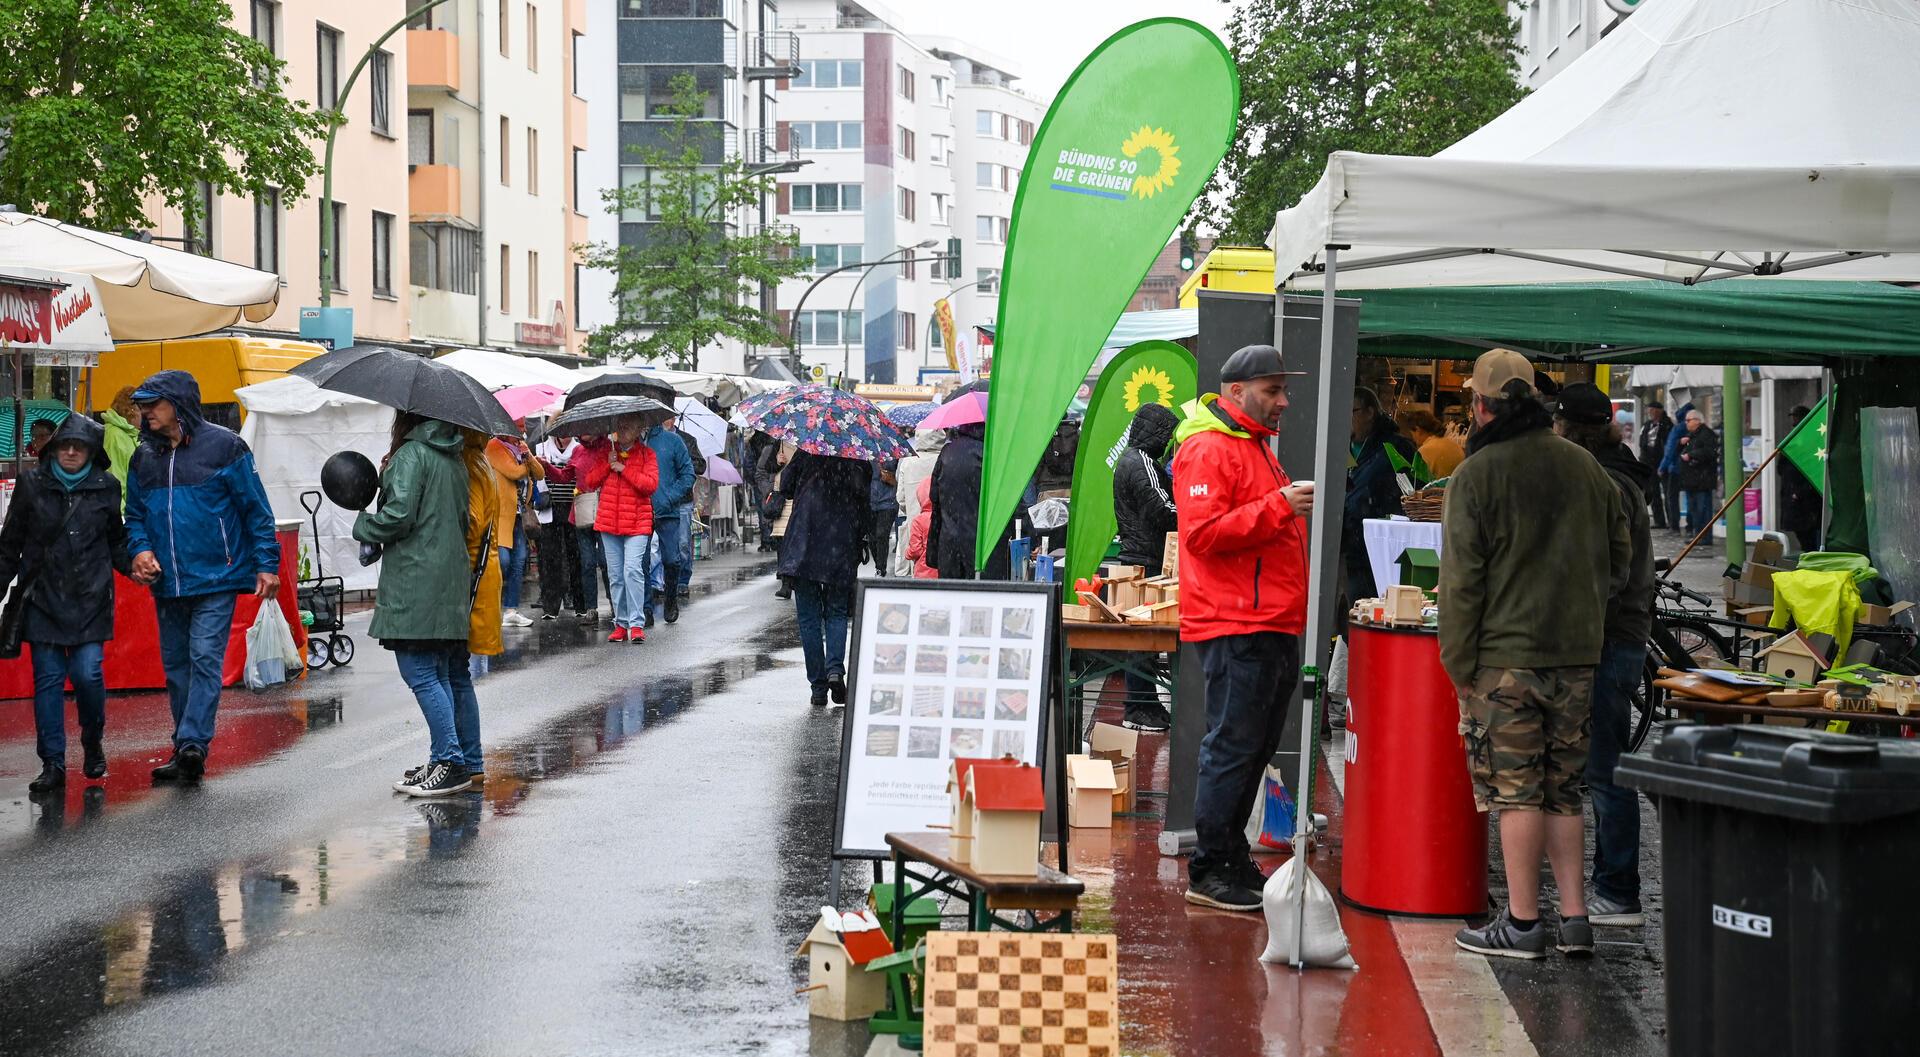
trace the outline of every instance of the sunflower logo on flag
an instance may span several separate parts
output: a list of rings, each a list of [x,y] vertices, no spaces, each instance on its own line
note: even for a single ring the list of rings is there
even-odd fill
[[[1172,134],[1161,128],[1143,126],[1123,142],[1122,153],[1129,158],[1135,158],[1143,151],[1150,150],[1157,156],[1157,166],[1151,171],[1146,171],[1144,161],[1133,183],[1133,194],[1141,199],[1150,198],[1161,191],[1171,188],[1182,167],[1178,155],[1179,149]]]
[[[1123,395],[1125,410],[1130,414],[1135,412],[1146,403],[1158,403],[1172,408],[1173,386],[1172,379],[1165,371],[1155,367],[1143,365],[1134,371],[1124,384]]]

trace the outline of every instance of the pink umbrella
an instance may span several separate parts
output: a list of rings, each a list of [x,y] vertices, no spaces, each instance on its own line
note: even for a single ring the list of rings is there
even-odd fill
[[[923,432],[985,422],[987,416],[988,396],[985,392],[976,392],[967,393],[949,400],[921,421],[916,428]]]
[[[535,413],[556,405],[565,398],[565,391],[547,384],[527,384],[509,387],[496,391],[494,395],[510,417],[516,421],[526,418]]]
[[[703,476],[719,484],[739,485],[744,483],[742,475],[730,462],[720,456],[709,456],[706,460],[706,469]]]

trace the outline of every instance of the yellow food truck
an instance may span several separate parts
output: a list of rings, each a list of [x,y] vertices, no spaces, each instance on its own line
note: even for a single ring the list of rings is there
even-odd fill
[[[119,344],[112,352],[101,355],[92,377],[92,411],[109,409],[116,393],[163,369],[185,370],[199,382],[204,414],[208,420],[237,430],[243,414],[234,392],[239,387],[285,376],[291,368],[326,351],[323,346],[310,342],[239,335],[216,335],[189,339]]]

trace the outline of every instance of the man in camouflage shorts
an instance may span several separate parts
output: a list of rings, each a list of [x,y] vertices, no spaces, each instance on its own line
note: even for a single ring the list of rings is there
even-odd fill
[[[1550,432],[1551,417],[1533,390],[1534,370],[1518,353],[1494,349],[1477,360],[1473,375],[1475,434],[1446,491],[1439,584],[1441,661],[1460,698],[1466,757],[1479,809],[1498,812],[1509,907],[1484,926],[1459,930],[1455,942],[1464,949],[1492,956],[1537,959],[1547,954],[1547,931],[1539,919],[1540,859],[1550,860],[1560,897],[1559,951],[1590,955],[1594,945],[1584,897],[1584,825],[1582,806],[1595,664],[1600,660],[1607,601],[1625,585],[1633,554],[1622,494],[1590,452]]]

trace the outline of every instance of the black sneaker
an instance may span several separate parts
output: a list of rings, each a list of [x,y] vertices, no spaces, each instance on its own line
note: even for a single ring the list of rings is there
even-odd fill
[[[449,762],[439,762],[432,765],[426,774],[404,791],[411,796],[425,798],[448,796],[471,788],[471,780],[463,766]]]
[[[1230,911],[1249,912],[1262,909],[1262,897],[1259,892],[1248,889],[1241,885],[1231,873],[1213,873],[1191,882],[1184,898],[1190,903]]]
[[[542,620],[545,621],[554,621],[558,619],[558,611],[548,611],[543,613]]]
[[[1152,732],[1164,732],[1170,729],[1172,718],[1168,710],[1159,701],[1129,705],[1123,720],[1123,726],[1137,731]]]
[[[845,705],[848,698],[848,688],[843,676],[830,676],[827,683],[827,690],[833,703]]]
[[[584,624],[597,624],[599,618],[599,614],[597,610],[577,610],[575,615],[578,622]]]
[[[166,762],[152,769],[151,774],[152,780],[156,782],[173,782],[183,780],[184,774],[179,753],[176,751]]]
[[[668,624],[675,624],[679,616],[679,595],[669,592],[665,597],[663,619]]]
[[[64,766],[51,760],[45,760],[40,774],[29,783],[29,791],[33,793],[43,793],[64,786],[66,779],[66,772]]]
[[[1464,950],[1489,956],[1533,960],[1546,958],[1547,930],[1543,923],[1536,921],[1531,929],[1521,931],[1507,912],[1503,911],[1484,926],[1477,928],[1463,928],[1456,933],[1456,945]]]
[[[1263,893],[1268,877],[1250,858],[1227,871],[1227,879],[1232,883],[1256,893]]]
[[[188,745],[181,748],[175,755],[180,768],[182,781],[192,782],[200,780],[204,773],[206,756],[205,749],[194,745]]]
[[[791,599],[792,595],[792,587],[783,579],[780,584],[775,593],[775,597],[784,600]]]
[[[85,777],[91,780],[104,779],[108,773],[107,757],[100,742],[83,744],[84,759],[83,770]]]
[[[824,686],[815,686],[811,688],[810,705],[816,708],[823,708],[827,706],[829,697],[829,690]]]
[[[407,793],[432,769],[432,763],[428,762],[407,769],[400,780],[394,783],[393,787],[395,791]]]

